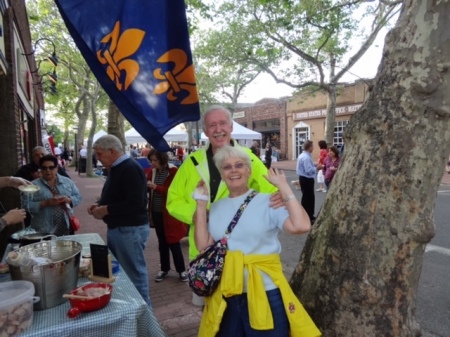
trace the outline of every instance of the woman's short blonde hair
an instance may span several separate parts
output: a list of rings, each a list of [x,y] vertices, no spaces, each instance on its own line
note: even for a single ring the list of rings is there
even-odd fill
[[[243,160],[246,166],[251,169],[251,160],[249,154],[247,153],[243,150],[237,147],[234,147],[229,145],[225,145],[217,150],[213,158],[215,164],[219,171],[220,172],[222,172],[221,168],[223,163],[226,159],[231,157],[236,158]]]

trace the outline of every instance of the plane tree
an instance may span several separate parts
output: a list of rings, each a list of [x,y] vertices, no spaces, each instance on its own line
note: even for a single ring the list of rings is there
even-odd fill
[[[403,5],[397,24],[387,35],[382,60],[369,97],[360,110],[352,116],[344,136],[346,145],[343,159],[334,179],[322,209],[308,238],[299,263],[291,279],[291,285],[326,337],[378,336],[389,337],[409,337],[422,335],[416,317],[418,283],[422,267],[425,246],[435,234],[433,215],[435,202],[450,144],[450,106],[447,98],[450,87],[450,40],[449,23],[450,2],[428,0],[420,1],[406,0]]]
[[[233,48],[239,62],[255,65],[273,77],[277,83],[283,83],[295,89],[308,88],[325,92],[327,96],[327,110],[325,132],[327,144],[333,143],[337,89],[342,78],[364,54],[372,44],[382,28],[386,26],[398,12],[399,5],[393,2],[366,0],[342,1],[326,0],[304,0],[300,1],[280,0],[250,0],[246,1],[228,0],[220,3],[217,7],[214,17],[220,27],[224,39],[244,41],[241,49]]]
[[[27,3],[27,9],[30,20],[30,29],[34,42],[43,37],[46,48],[46,53],[49,49],[49,40],[55,47],[55,51],[58,56],[59,62],[56,71],[58,77],[56,94],[46,93],[47,110],[52,111],[55,117],[63,121],[66,135],[69,136],[69,126],[76,126],[77,140],[78,144],[83,143],[86,135],[88,139],[88,158],[92,157],[92,141],[97,125],[97,111],[107,109],[107,96],[101,88],[68,32],[57,8],[52,0],[37,0]],[[44,73],[50,69],[47,62],[42,61],[40,73]],[[87,174],[92,173],[92,161],[87,160]]]

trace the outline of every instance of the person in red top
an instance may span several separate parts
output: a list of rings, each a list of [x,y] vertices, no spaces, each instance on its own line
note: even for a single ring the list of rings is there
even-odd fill
[[[151,163],[152,168],[147,175],[147,185],[150,193],[148,209],[151,223],[153,223],[158,239],[160,258],[160,270],[155,278],[155,282],[160,282],[167,276],[170,269],[170,250],[171,252],[176,271],[179,275],[180,281],[184,282],[188,281],[185,269],[184,259],[180,244],[180,240],[187,235],[187,225],[171,216],[166,209],[167,193],[171,183],[177,171],[177,167],[168,163],[169,159],[167,153],[159,152],[155,149],[151,149],[147,157]]]
[[[320,150],[319,154],[318,165],[317,181],[319,184],[319,188],[315,191],[319,191],[326,192],[324,177],[322,169],[326,158],[327,158],[328,152],[327,148],[327,144],[325,140],[322,140],[318,142],[318,143]]]
[[[176,152],[177,159],[181,162],[183,162],[183,158],[184,154],[183,148],[180,146],[178,146]]]
[[[143,157],[147,157],[150,151],[150,145],[148,144],[147,143],[143,149],[142,148],[141,155]]]
[[[335,146],[331,146],[328,151],[328,155],[326,159],[325,160],[323,169],[325,182],[328,191],[332,180],[339,166],[340,162],[339,150]]]

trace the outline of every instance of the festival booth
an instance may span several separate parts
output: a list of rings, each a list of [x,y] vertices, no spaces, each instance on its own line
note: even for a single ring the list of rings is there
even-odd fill
[[[241,125],[234,121],[233,122],[233,131],[231,134],[232,138],[236,140],[241,145],[247,147],[251,147],[254,140],[259,140],[260,142],[262,138],[262,134],[256,131],[247,128]],[[207,141],[208,141],[208,137],[202,132],[200,141],[204,147]],[[265,162],[264,155],[264,149],[261,149],[261,159]],[[279,160],[274,156],[272,156],[272,163]]]
[[[164,136],[164,138],[168,143],[173,142],[177,143],[182,142],[188,142],[188,134],[184,131],[173,128],[167,132]],[[144,144],[148,141],[140,135],[134,128],[133,128],[125,132],[125,139],[128,144]],[[149,166],[147,158],[143,157],[141,158],[136,158],[143,168],[145,172],[148,172]],[[182,161],[177,160],[171,152],[169,152],[169,162],[179,167],[181,165]]]
[[[186,132],[179,130],[173,128],[173,129],[170,130],[164,135],[164,139],[168,142],[187,142],[188,140],[188,135]],[[134,128],[131,128],[131,129],[125,132],[125,139],[128,144],[134,144],[138,143],[142,144],[143,143],[147,143],[147,140],[140,135]]]
[[[98,132],[94,134],[92,143],[94,144],[97,139],[105,135],[107,135],[107,132],[103,130],[99,130]],[[84,141],[84,145],[87,145],[88,141],[88,138],[85,138]]]
[[[231,134],[232,138],[236,140],[242,145],[249,147],[252,145],[252,141],[255,140],[261,140],[262,138],[262,134],[258,132],[254,131],[243,126],[234,121],[233,122],[233,130]],[[202,131],[201,136],[201,140],[204,145],[208,139],[208,137]]]

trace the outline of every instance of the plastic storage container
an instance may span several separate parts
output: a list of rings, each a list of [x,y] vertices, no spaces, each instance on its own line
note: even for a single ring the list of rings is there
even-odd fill
[[[34,297],[35,291],[33,283],[26,281],[12,281],[0,283],[0,336],[17,336],[32,325],[33,317],[33,302],[39,301],[39,297]]]

